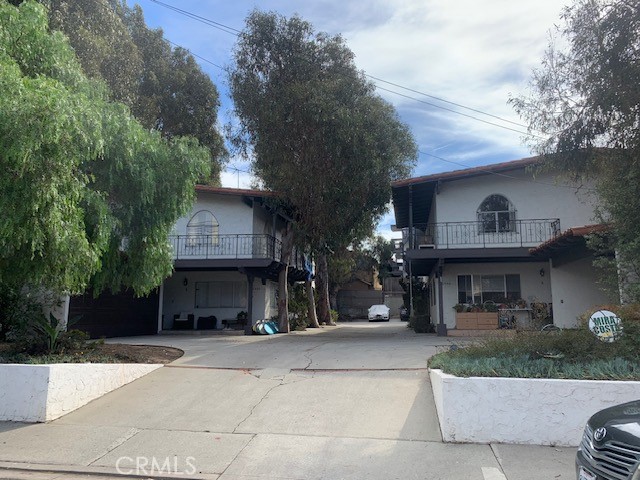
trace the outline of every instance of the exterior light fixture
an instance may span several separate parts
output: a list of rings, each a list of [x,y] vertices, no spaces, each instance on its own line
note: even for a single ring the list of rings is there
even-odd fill
[[[186,276],[183,280],[183,285],[186,287],[188,284],[188,279]]]
[[[545,276],[545,272],[544,268],[541,268],[539,271],[540,276],[543,277]]]

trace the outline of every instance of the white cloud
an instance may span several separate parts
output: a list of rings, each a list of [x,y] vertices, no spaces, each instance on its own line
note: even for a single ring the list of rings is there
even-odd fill
[[[221,183],[223,187],[234,188],[241,188],[248,189],[252,188],[252,184],[254,181],[254,177],[247,173],[239,171],[234,171],[230,169],[225,169],[221,174]]]

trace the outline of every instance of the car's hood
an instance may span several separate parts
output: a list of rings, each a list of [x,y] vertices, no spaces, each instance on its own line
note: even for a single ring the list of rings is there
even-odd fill
[[[640,400],[639,400],[604,409],[598,412],[590,418],[588,424],[594,431],[603,426],[606,430],[606,436],[601,440],[604,442],[613,436],[617,441],[631,445],[640,447]]]

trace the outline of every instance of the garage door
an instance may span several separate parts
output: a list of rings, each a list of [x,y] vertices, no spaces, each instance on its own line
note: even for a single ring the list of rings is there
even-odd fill
[[[92,338],[157,334],[159,296],[157,290],[146,297],[136,298],[131,291],[127,291],[116,294],[103,293],[95,299],[91,292],[71,297],[69,319],[81,314],[81,320],[71,328],[87,331]]]

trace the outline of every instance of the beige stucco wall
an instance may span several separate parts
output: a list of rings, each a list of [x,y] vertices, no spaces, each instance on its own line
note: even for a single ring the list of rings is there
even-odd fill
[[[531,173],[523,171],[507,172],[513,179],[494,175],[483,176],[441,183],[440,193],[435,196],[437,222],[477,221],[476,212],[482,201],[491,194],[501,194],[511,201],[517,211],[516,219],[540,219],[559,218],[561,230],[594,223],[594,197],[583,188],[579,190],[558,186],[558,184],[568,184],[567,179],[558,179],[555,175],[548,173],[538,174],[534,179]]]
[[[551,268],[551,288],[554,301],[553,305],[554,311],[554,323],[563,328],[575,327],[577,323],[577,317],[592,307],[610,303],[618,303],[619,299],[604,292],[598,284],[598,272],[592,265],[593,260],[589,257]]]
[[[445,264],[443,271],[443,303],[444,319],[448,328],[455,328],[455,312],[452,307],[458,303],[457,275],[498,274],[519,274],[522,297],[529,303],[535,301],[550,303],[552,299],[551,284],[549,276],[549,265],[545,262],[521,263]],[[545,276],[540,276],[540,268],[545,268]],[[434,319],[437,319],[437,305],[431,310],[436,312]]]

